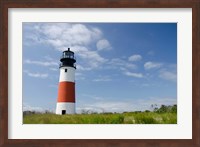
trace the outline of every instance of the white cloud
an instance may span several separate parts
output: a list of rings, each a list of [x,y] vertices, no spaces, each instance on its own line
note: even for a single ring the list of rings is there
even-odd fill
[[[177,99],[176,98],[166,97],[149,97],[148,99],[138,100],[138,103],[140,103],[147,106],[147,105],[150,106],[152,104],[157,104],[158,106],[165,105],[170,105],[177,104]]]
[[[71,47],[74,52],[75,52],[76,56],[79,56],[81,60],[81,61],[78,62],[83,64],[81,65],[82,64],[77,65],[77,69],[80,70],[90,70],[98,68],[104,63],[108,60],[104,58],[100,55],[99,55],[97,51],[93,51],[88,49],[89,48],[78,46],[75,46]],[[84,63],[84,67],[83,65]]]
[[[55,50],[62,51],[66,50],[70,46],[71,50],[75,52],[76,56],[79,56],[80,70],[89,70],[97,68],[99,68],[107,59],[103,58],[98,52],[98,51],[90,48],[91,45],[95,45],[97,43],[100,50],[109,49],[111,48],[109,41],[103,38],[102,39],[103,34],[101,30],[95,27],[89,26],[84,24],[62,23],[31,23],[26,25],[25,29],[29,30],[24,32],[29,32],[29,34],[24,37],[33,36],[34,36],[32,41],[30,37],[29,38],[29,42],[33,43],[34,41],[34,44],[39,43],[47,44],[52,46]],[[45,66],[49,66],[53,64],[56,65],[56,64],[52,62],[54,61],[48,60],[48,62],[43,62],[35,61],[37,62],[26,61],[26,63],[33,64],[41,65]],[[82,66],[84,63],[85,67]],[[48,57],[45,59],[49,59]]]
[[[96,46],[99,51],[104,50],[110,50],[111,48],[111,46],[108,40],[104,39],[100,40],[99,40],[96,45]]]
[[[141,73],[135,73],[127,71],[124,72],[125,75],[137,78],[143,78],[143,74]]]
[[[111,81],[111,79],[107,78],[98,78],[100,79],[95,79],[92,81],[97,82],[104,82]]]
[[[121,68],[128,69],[126,68],[131,69],[136,69],[137,67],[135,64],[129,63],[126,61],[119,58],[114,58],[112,59],[106,64],[110,65],[111,70],[113,68],[123,69]]]
[[[76,77],[77,82],[79,80],[85,80],[85,77],[81,76],[83,77],[78,77],[80,76]]]
[[[60,69],[56,68],[49,68],[49,70],[54,71],[58,71]]]
[[[112,98],[108,98],[104,97],[104,98],[99,97],[96,99],[92,99],[95,100],[91,103],[78,103],[78,109],[81,110],[85,109],[94,112],[116,112],[135,111],[140,111],[149,110],[153,109],[151,107],[152,104],[157,104],[158,108],[159,107],[162,105],[170,105],[177,104],[177,102],[176,98],[160,97],[152,97],[144,99],[141,99],[127,98],[124,100],[123,101],[114,99]],[[95,111],[98,110],[100,111]],[[88,95],[87,97],[89,97]],[[112,99],[114,100],[111,100]]]
[[[45,113],[47,111],[53,113],[55,113],[55,110],[50,108],[44,108],[37,106],[33,106],[25,102],[23,102],[23,111],[32,111],[33,113],[33,111],[41,113]]]
[[[125,110],[129,110],[129,111],[133,110],[134,106],[134,104],[130,104],[129,102],[121,101],[102,101],[104,102],[99,102],[89,105],[91,107],[101,108],[102,109],[106,112],[123,112]]]
[[[77,70],[81,70],[85,71],[90,70],[97,68],[98,68],[104,63],[108,60],[99,55],[100,54],[96,51],[89,50],[87,47],[79,46],[72,46],[71,49],[75,52],[76,56],[79,56],[81,60],[81,61],[78,62],[83,64],[82,65],[80,64],[77,65]],[[64,49],[66,49],[65,47]],[[83,65],[84,63],[84,67]]]
[[[43,59],[50,61],[54,61],[54,59],[48,55],[43,57],[45,58]]]
[[[100,77],[93,80],[95,82],[107,82],[113,80],[108,76],[100,76]]]
[[[60,50],[64,50],[61,48],[65,47],[69,47],[78,45],[80,46],[84,46],[88,45],[93,42],[99,40],[102,36],[102,32],[98,28],[90,27],[87,26],[82,24],[62,23],[39,23],[32,26],[31,34],[26,36],[29,37],[30,40],[32,38],[29,36],[34,36],[35,37],[31,37],[38,43],[46,43],[52,45],[55,49]]]
[[[87,71],[92,70],[92,68],[80,65],[81,64],[77,64],[76,67],[77,71]]]
[[[75,75],[78,76],[82,76],[82,73],[76,72],[75,71]]]
[[[39,24],[34,27],[34,29],[38,31],[38,32],[46,35],[50,37],[49,38],[55,39],[60,37],[61,34],[62,36],[63,30],[65,30],[71,26],[69,24],[59,23],[50,24],[52,23],[46,23],[44,24]]]
[[[125,65],[125,61],[119,58],[113,58],[113,60],[112,58],[108,64],[111,64],[113,66],[124,66]]]
[[[85,80],[84,74],[83,74],[79,72],[75,72],[76,80]]]
[[[126,68],[131,69],[136,69],[137,67],[135,64],[127,63],[125,65]]]
[[[159,68],[163,65],[161,63],[151,62],[147,62],[144,64],[144,68],[147,70],[155,68]]]
[[[81,96],[89,98],[96,100],[105,100],[103,98],[95,95],[87,94],[81,94]]]
[[[27,71],[29,70],[24,70],[24,74],[25,72],[28,76],[36,78],[40,78],[44,79],[48,77],[48,74],[44,73],[46,74],[42,73],[38,73],[40,72],[34,73]]]
[[[40,107],[30,106],[29,104],[25,103],[23,103],[23,111],[31,111],[44,112],[45,110],[44,109]]]
[[[140,55],[133,55],[128,58],[130,62],[131,61],[138,61],[142,59],[142,56]]]
[[[89,51],[83,53],[79,53],[78,56],[83,57],[81,58],[86,59],[90,62],[92,62],[89,64],[96,64],[100,62],[101,63],[105,62],[107,60],[105,59],[99,55],[96,51],[91,51],[87,50]]]
[[[160,78],[171,81],[176,82],[177,80],[177,73],[174,71],[161,70],[159,76]]]
[[[24,61],[25,64],[33,64],[43,66],[58,66],[58,63],[53,61],[35,61],[27,59],[27,60]]]

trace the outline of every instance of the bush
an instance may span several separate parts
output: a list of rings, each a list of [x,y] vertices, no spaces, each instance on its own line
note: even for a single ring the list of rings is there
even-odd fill
[[[165,105],[161,105],[161,107],[159,108],[154,108],[154,112],[161,113],[177,113],[177,105],[169,106],[171,105],[167,106]]]

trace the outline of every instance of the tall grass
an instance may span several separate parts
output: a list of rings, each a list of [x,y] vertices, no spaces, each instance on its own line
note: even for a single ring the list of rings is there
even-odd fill
[[[166,113],[146,112],[142,112],[138,113],[134,112],[128,112],[130,113],[125,113],[119,114],[121,113],[109,114],[82,114],[66,115],[46,114],[35,114],[25,115],[23,119],[23,123],[26,124],[176,124],[177,122],[177,114],[175,113]]]

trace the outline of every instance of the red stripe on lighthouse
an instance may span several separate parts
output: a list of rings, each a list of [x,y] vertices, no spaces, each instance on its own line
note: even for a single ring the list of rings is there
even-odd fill
[[[75,103],[75,83],[71,82],[67,82],[66,81],[62,82],[59,82],[58,97],[57,103],[58,102],[71,102]]]

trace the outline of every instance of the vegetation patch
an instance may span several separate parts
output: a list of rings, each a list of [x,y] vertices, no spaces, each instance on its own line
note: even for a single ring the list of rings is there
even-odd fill
[[[135,112],[114,113],[102,113],[98,114],[96,113],[86,114],[61,115],[51,114],[53,113],[37,114],[33,113],[25,114],[24,115],[23,123],[26,124],[176,124],[177,122],[177,107],[176,105],[170,106],[166,106],[162,105],[159,109],[155,108],[152,112],[148,111],[140,112],[139,111]]]

